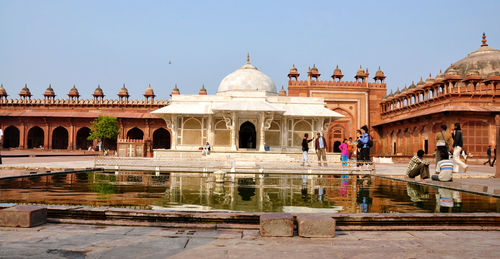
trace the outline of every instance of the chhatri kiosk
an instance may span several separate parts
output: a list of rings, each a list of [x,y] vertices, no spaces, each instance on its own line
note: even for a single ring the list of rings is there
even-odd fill
[[[247,63],[243,66],[227,76],[221,81],[216,95],[173,95],[170,104],[151,113],[164,119],[172,135],[171,150],[155,150],[155,157],[163,157],[162,153],[176,151],[189,151],[198,150],[208,142],[211,146],[212,152],[265,152],[265,146],[269,146],[271,153],[301,152],[301,143],[305,132],[314,137],[316,132],[326,132],[331,121],[344,116],[325,107],[324,99],[316,97],[293,97],[283,96],[284,90],[278,95],[276,87],[272,79],[251,65],[247,55]]]

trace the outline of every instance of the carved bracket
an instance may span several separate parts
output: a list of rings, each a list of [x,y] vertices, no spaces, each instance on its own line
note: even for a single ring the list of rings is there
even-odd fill
[[[274,118],[274,116],[271,112],[270,114],[266,114],[268,115],[264,117],[264,130],[268,130],[271,126],[272,122]]]
[[[234,127],[232,118],[232,114],[228,112],[226,112],[222,114],[223,118],[225,122],[226,126],[227,129],[231,129],[231,131]]]
[[[164,117],[164,119],[166,123],[166,127],[172,130],[175,130],[173,129],[174,123],[174,117],[172,116],[168,116],[170,117]]]

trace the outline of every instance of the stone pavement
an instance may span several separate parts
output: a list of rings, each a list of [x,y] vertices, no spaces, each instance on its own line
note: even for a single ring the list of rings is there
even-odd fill
[[[60,224],[49,224],[25,229],[0,227],[0,258],[168,258],[302,258],[474,258],[500,258],[500,231],[343,231],[337,231],[336,238],[302,238],[298,237],[268,238],[261,238],[257,230],[219,230],[173,229],[153,227],[107,226]]]

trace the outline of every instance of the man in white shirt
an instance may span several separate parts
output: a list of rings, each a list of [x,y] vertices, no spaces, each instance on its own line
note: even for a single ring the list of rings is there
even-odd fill
[[[327,146],[325,138],[323,136],[322,137],[320,132],[318,132],[317,135],[317,137],[315,141],[315,147],[318,159],[318,165],[321,166],[321,160],[323,160],[324,166],[327,166],[326,157],[326,148]]]

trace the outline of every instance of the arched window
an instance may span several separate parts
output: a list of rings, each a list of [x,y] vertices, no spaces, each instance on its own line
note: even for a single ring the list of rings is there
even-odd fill
[[[167,130],[163,128],[159,128],[153,132],[153,149],[170,149],[171,137],[170,132]]]
[[[144,136],[144,135],[143,131],[136,127],[135,127],[131,129],[127,132],[127,139],[133,139],[142,140]]]
[[[231,142],[231,134],[230,130],[226,127],[226,122],[222,119],[217,119],[215,122],[215,133],[214,146],[230,146]]]
[[[289,136],[293,136],[291,140],[292,142],[290,146],[297,146],[297,147],[301,146],[303,137],[304,137],[305,132],[309,134],[309,138],[311,138],[313,133],[312,130],[312,124],[310,121],[302,120],[294,120],[294,123],[292,123],[292,132],[289,132]]]
[[[462,129],[464,148],[467,152],[474,153],[480,155],[485,154],[488,147],[489,141],[489,133],[488,124],[484,122],[474,121],[476,122],[468,122],[463,125]]]
[[[265,131],[265,144],[269,146],[279,147],[281,145],[281,141],[280,126],[278,121],[272,121],[269,129]]]
[[[184,145],[199,145],[199,146],[203,145],[202,142],[202,123],[201,119],[191,117],[189,118],[182,118],[182,127],[180,130],[182,131],[180,135],[181,135],[181,143]]]

